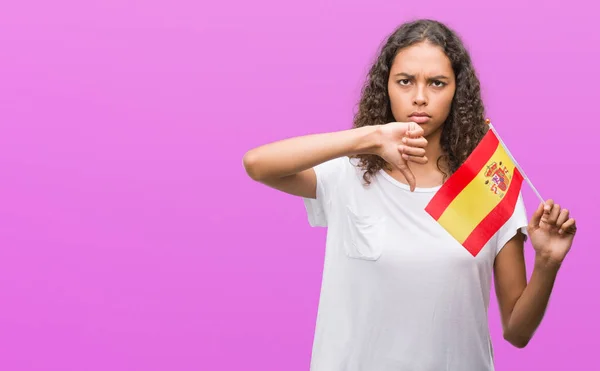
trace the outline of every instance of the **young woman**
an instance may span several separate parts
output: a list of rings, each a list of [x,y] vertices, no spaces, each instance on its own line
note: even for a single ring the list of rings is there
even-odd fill
[[[576,227],[567,210],[549,200],[539,206],[528,222],[521,194],[514,214],[475,257],[450,236],[424,209],[438,189],[472,152],[488,129],[484,116],[479,83],[468,53],[457,35],[443,24],[430,20],[420,20],[402,25],[390,35],[370,71],[352,129],[292,138],[269,144],[247,151],[243,164],[251,178],[273,188],[303,198],[311,226],[328,227],[324,272],[311,365],[311,371],[485,371],[494,369],[487,313],[493,273],[505,339],[518,348],[526,346],[542,320],[559,267],[571,247]],[[527,283],[523,249],[528,235],[537,256],[531,278]]]

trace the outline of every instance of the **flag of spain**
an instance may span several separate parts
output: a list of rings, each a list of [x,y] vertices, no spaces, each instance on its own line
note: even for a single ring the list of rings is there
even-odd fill
[[[491,126],[487,133],[462,166],[457,169],[435,194],[425,209],[433,218],[475,257],[493,235],[507,222],[514,212],[524,178],[512,157]]]

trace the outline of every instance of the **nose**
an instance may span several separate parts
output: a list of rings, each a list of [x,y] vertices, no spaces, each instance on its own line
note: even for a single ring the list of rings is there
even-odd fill
[[[413,99],[413,104],[419,106],[426,106],[428,102],[425,89],[424,87],[420,86],[415,91],[415,95]]]

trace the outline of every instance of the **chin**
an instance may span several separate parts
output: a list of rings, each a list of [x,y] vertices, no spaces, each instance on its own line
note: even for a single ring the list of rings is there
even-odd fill
[[[424,132],[424,137],[430,137],[436,135],[440,135],[441,137],[442,128],[443,130],[443,125],[435,126],[426,124],[421,126],[423,128]]]

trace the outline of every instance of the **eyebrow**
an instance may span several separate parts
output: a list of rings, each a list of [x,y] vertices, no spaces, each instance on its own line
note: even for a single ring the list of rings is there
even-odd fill
[[[410,79],[414,79],[415,77],[416,76],[403,72],[395,74],[396,77],[401,76],[403,76]],[[429,80],[439,80],[444,79],[449,80],[449,77],[448,77],[444,75],[438,75],[436,76],[430,77]]]

